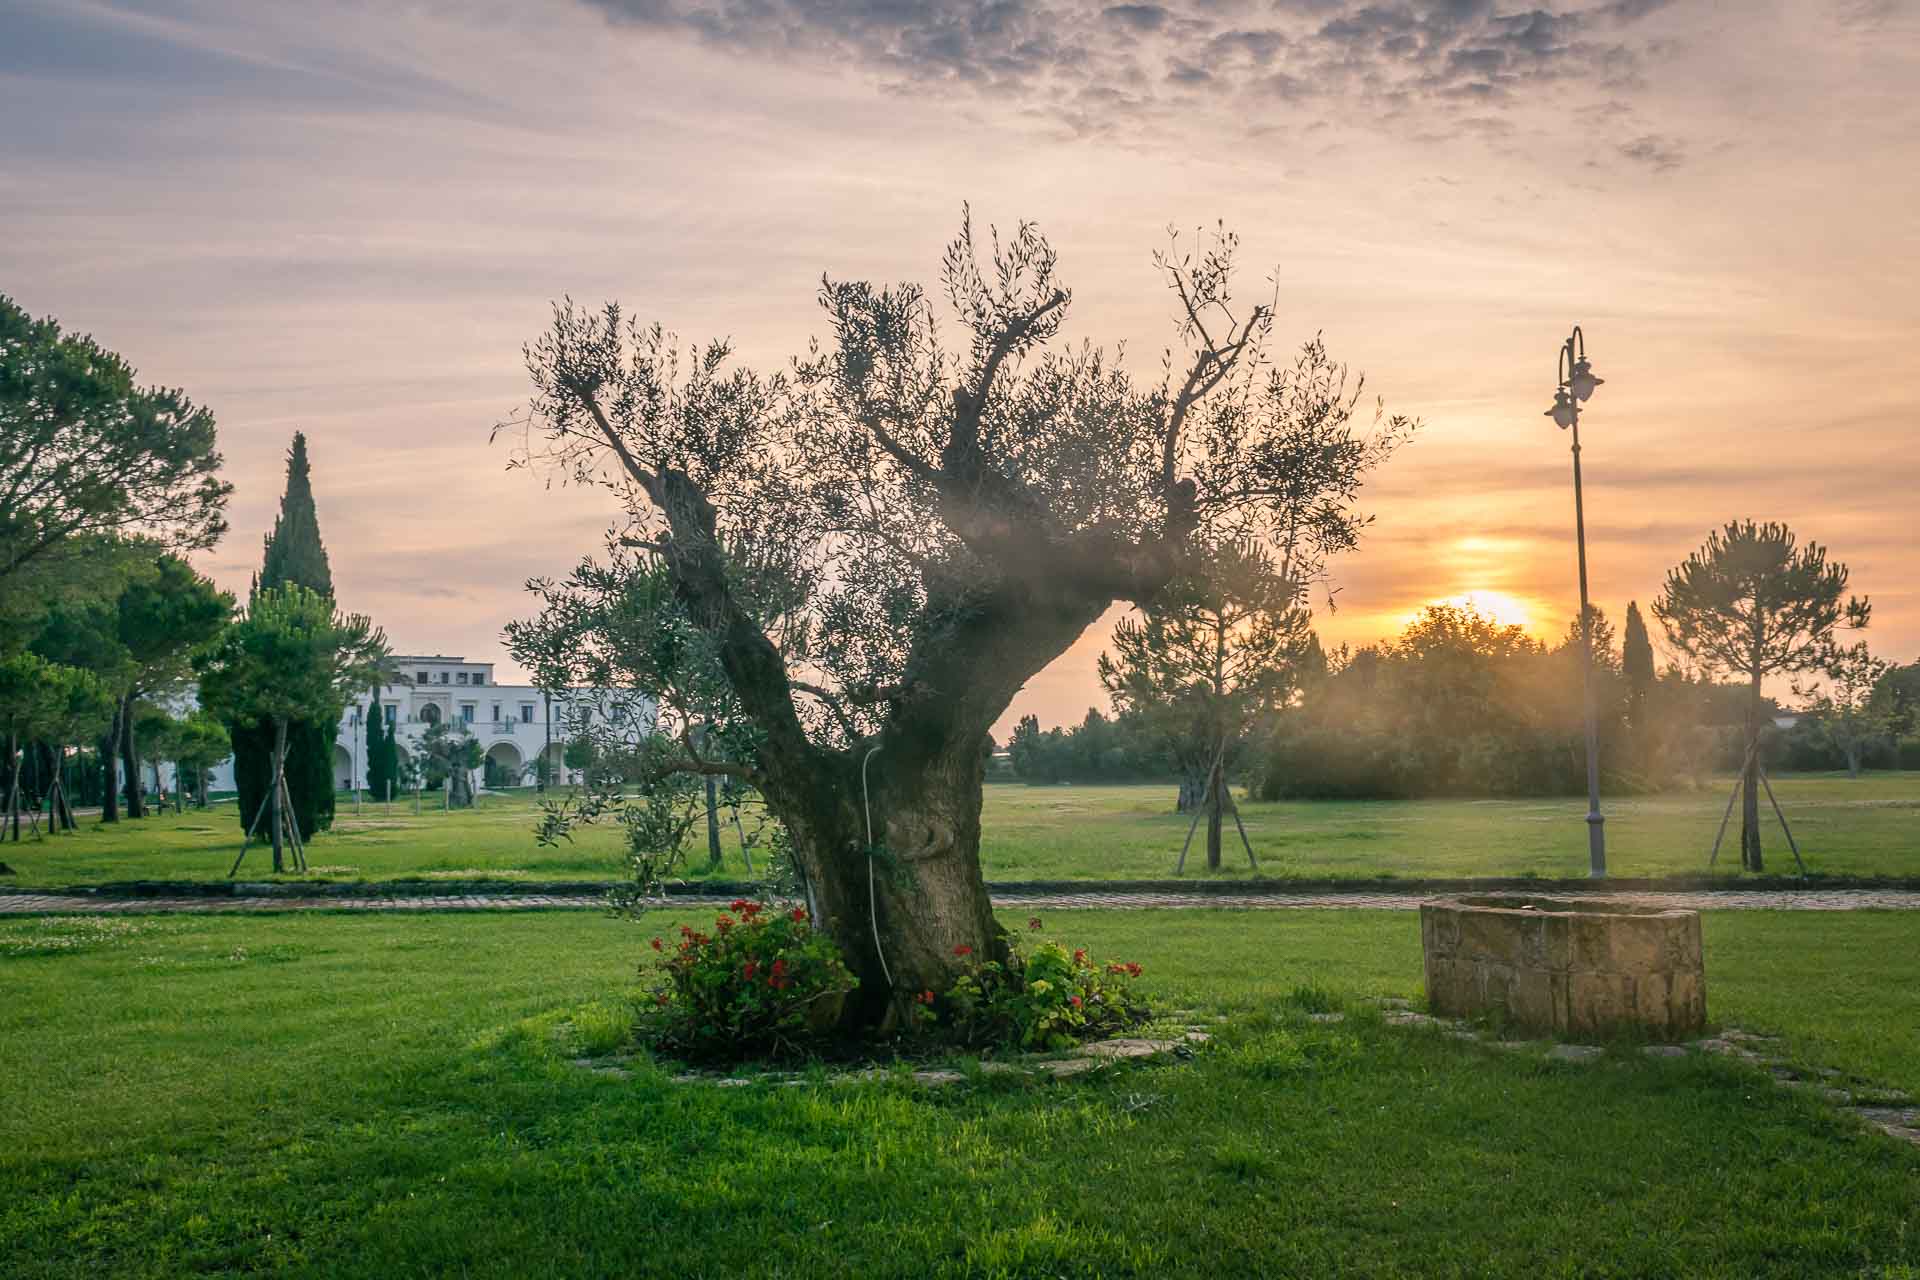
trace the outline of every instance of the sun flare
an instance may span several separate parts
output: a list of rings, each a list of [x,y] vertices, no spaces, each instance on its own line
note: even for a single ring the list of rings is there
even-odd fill
[[[1494,591],[1471,591],[1429,601],[1429,605],[1443,605],[1472,610],[1502,625],[1512,625],[1532,630],[1535,622],[1535,609],[1531,603],[1509,593]],[[1414,621],[1418,614],[1408,615],[1408,622]]]

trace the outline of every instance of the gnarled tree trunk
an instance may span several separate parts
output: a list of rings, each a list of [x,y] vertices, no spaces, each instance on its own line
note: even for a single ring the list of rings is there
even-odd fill
[[[949,643],[917,650],[881,733],[840,752],[812,746],[794,721],[763,744],[756,783],[786,828],[819,925],[835,937],[860,983],[843,1015],[850,1027],[889,1026],[912,999],[927,991],[943,994],[978,958],[1004,958],[1007,945],[995,920],[979,861],[985,762],[978,744],[1021,687],[1099,617],[1111,599],[1004,583],[986,598],[974,597]],[[791,709],[789,681],[777,654],[757,629],[722,649],[722,660],[743,700]]]

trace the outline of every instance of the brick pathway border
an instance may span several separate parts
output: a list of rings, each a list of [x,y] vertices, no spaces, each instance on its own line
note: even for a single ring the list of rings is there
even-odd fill
[[[481,912],[602,909],[606,901],[597,893],[503,893],[226,896],[122,896],[14,892],[0,894],[0,916],[66,914],[253,914],[307,911],[392,912]],[[992,894],[995,907],[1012,911],[1088,909],[1113,910],[1346,910],[1363,909],[1414,910],[1434,892],[1344,892],[1273,893],[1001,892]],[[1907,889],[1725,890],[1601,892],[1542,886],[1532,891],[1543,896],[1703,910],[1920,910],[1920,891]],[[710,905],[713,899],[676,894],[657,900],[661,908]]]

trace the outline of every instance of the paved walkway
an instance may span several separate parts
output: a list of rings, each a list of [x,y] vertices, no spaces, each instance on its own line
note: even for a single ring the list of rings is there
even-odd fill
[[[312,910],[421,912],[601,909],[606,904],[599,894],[492,894],[325,896],[114,897],[0,892],[0,915],[61,914],[271,913]],[[1261,893],[1244,895],[1086,892],[1038,894],[1005,893],[994,896],[995,907],[1013,911],[1096,909],[1412,910],[1434,893]],[[1556,889],[1541,895],[1704,910],[1751,909],[1838,911],[1869,909],[1920,910],[1920,890],[1741,891],[1721,890],[1598,894]],[[691,896],[659,899],[661,909],[711,907],[715,901]]]

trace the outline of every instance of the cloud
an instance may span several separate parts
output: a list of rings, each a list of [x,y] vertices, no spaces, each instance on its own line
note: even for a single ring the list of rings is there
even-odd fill
[[[1683,146],[1678,141],[1663,135],[1650,133],[1635,138],[1618,146],[1617,150],[1620,155],[1632,161],[1663,172],[1678,168],[1685,158]]]
[[[1653,42],[1638,26],[1666,0],[1616,0],[1596,6],[1504,11],[1487,0],[1272,0],[1266,5],[1240,5],[1213,0],[1096,5],[1066,0],[956,0],[940,4],[908,4],[898,0],[585,0],[617,25],[678,34],[739,54],[859,66],[894,88],[919,89],[945,84],[1001,98],[1015,108],[1084,123],[1117,125],[1168,112],[1195,92],[1210,94],[1228,111],[1253,112],[1275,97],[1304,106],[1345,105],[1382,120],[1419,112],[1428,132],[1455,113],[1484,113],[1544,89],[1616,90],[1640,76]]]
[[[1167,10],[1157,5],[1127,4],[1108,7],[1102,14],[1108,21],[1120,24],[1138,32],[1158,31],[1166,25],[1170,14]]]

